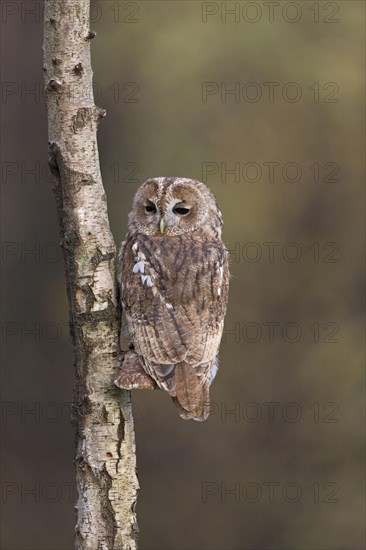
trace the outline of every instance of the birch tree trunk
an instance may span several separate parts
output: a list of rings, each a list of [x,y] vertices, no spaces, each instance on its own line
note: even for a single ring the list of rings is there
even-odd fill
[[[54,188],[64,257],[72,336],[75,356],[74,418],[76,429],[76,453],[75,464],[78,493],[75,547],[79,550],[97,550],[136,549],[137,528],[135,510],[138,483],[136,475],[134,429],[129,392],[117,389],[113,383],[120,358],[119,340],[120,312],[116,279],[116,248],[109,226],[106,198],[101,179],[96,135],[98,123],[107,113],[94,105],[90,53],[90,41],[95,35],[90,29],[90,0],[45,0],[44,37],[44,67],[48,121],[50,164],[55,180]]]

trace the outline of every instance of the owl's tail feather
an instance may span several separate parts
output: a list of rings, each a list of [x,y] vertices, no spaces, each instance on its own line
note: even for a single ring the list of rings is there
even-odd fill
[[[202,380],[195,372],[194,368],[185,362],[181,362],[175,366],[175,395],[173,399],[182,419],[192,419],[198,421],[204,421],[208,418],[210,411],[209,382],[205,379]]]

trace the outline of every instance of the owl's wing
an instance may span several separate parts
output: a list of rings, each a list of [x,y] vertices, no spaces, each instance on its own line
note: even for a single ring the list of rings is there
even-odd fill
[[[199,369],[208,368],[217,353],[222,333],[228,294],[228,267],[227,252],[221,240],[209,241],[184,236],[170,237],[159,236],[151,238],[145,235],[135,234],[127,237],[122,253],[122,303],[125,311],[130,337],[137,353],[151,365],[159,365],[160,369],[166,370],[179,363],[184,362],[196,368],[199,377]]]

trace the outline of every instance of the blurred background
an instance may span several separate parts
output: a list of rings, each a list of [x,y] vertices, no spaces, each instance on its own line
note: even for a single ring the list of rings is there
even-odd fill
[[[290,2],[106,1],[92,2],[92,29],[98,33],[91,46],[97,104],[109,112],[99,129],[100,162],[108,200],[111,226],[117,244],[124,238],[133,195],[140,183],[153,176],[183,176],[205,181],[216,195],[225,220],[224,239],[230,252],[232,278],[219,375],[212,387],[213,413],[206,424],[182,421],[169,398],[161,392],[134,392],[132,396],[135,415],[140,489],[138,505],[141,550],[354,550],[364,548],[364,447],[363,298],[364,120],[363,116],[364,46],[364,3],[352,0],[331,2]],[[73,356],[67,327],[68,310],[55,207],[47,161],[47,126],[43,95],[42,52],[42,1],[3,1],[2,12],[2,97],[2,333],[2,547],[11,550],[67,550],[73,546],[75,488],[73,467],[74,436],[69,417],[73,378]]]

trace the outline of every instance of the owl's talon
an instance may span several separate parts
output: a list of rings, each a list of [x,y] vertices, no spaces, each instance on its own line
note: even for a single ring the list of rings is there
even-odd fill
[[[135,352],[130,350],[124,353],[122,363],[121,361],[120,369],[114,382],[119,388],[128,390],[135,389],[156,389],[157,385],[153,379],[144,371],[138,356]]]

